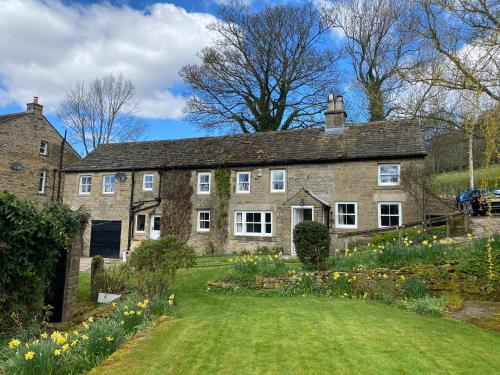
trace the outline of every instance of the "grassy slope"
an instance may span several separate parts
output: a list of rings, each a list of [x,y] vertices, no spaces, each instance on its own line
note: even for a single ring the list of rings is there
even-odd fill
[[[433,177],[433,185],[436,193],[446,195],[456,195],[458,191],[463,191],[469,189],[469,180],[468,171],[463,171],[461,172],[452,172],[439,174]],[[488,170],[480,169],[475,170],[475,185],[479,187],[484,187],[484,182],[488,188],[500,188],[500,165],[495,165]]]
[[[95,373],[102,374],[328,374],[332,373],[409,374],[429,373],[478,374],[493,374],[500,366],[498,351],[500,340],[499,334],[454,321],[421,317],[381,304],[356,300],[341,300],[315,297],[299,298],[262,298],[247,296],[229,296],[205,293],[205,282],[226,272],[228,267],[210,266],[221,262],[216,258],[202,261],[204,266],[193,270],[180,272],[175,285],[176,297],[182,309],[179,319],[162,323],[132,349],[119,350],[108,363],[96,369]]]

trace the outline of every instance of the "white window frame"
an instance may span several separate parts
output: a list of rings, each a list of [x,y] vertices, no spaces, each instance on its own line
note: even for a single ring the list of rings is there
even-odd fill
[[[145,191],[153,191],[154,187],[154,174],[144,174],[143,177],[143,186],[142,190]],[[148,188],[146,185],[146,179],[147,177],[151,177],[152,178],[151,183],[151,188]]]
[[[141,234],[146,233],[146,215],[144,214],[136,214],[135,216],[135,220],[134,231],[135,233],[139,233]],[[138,223],[138,217],[140,216],[144,216],[144,230],[141,230],[143,231],[137,229]]]
[[[115,194],[116,186],[116,180],[115,175],[103,175],[102,182],[102,194],[110,195]],[[113,191],[111,192],[107,192],[105,191],[106,181],[106,177],[112,177],[114,178]]]
[[[79,181],[79,195],[89,195],[91,194],[92,184],[92,176],[90,175],[81,175]],[[89,184],[85,184],[85,186],[89,186],[89,190],[88,192],[84,192],[82,189],[83,183],[82,185],[82,180],[85,178],[90,178],[90,182]]]
[[[286,190],[286,170],[284,169],[273,169],[275,170],[271,170],[270,187],[270,191],[274,193],[275,192],[285,192]],[[273,184],[274,179],[273,178],[274,173],[276,173],[277,172],[283,172],[283,189],[274,189]]]
[[[198,210],[197,213],[197,231],[200,232],[208,232],[210,231],[211,215],[210,211],[208,210]],[[207,220],[201,220],[201,214],[208,214],[208,222],[209,228],[202,228],[201,226],[201,222],[207,222]]]
[[[209,172],[198,172],[197,175],[197,193],[200,194],[210,194],[211,188],[211,173]],[[200,190],[201,182],[201,177],[204,176],[208,176],[208,191],[202,191]]]
[[[236,193],[250,194],[251,184],[251,172],[247,171],[241,171],[236,173]],[[240,188],[240,184],[239,177],[242,175],[248,175],[248,190],[241,190]]]
[[[44,194],[45,192],[46,183],[47,179],[47,170],[41,170],[38,175],[38,180],[39,186],[38,193],[40,194]],[[41,190],[40,188],[40,180],[42,183]]]
[[[239,210],[234,212],[234,236],[244,236],[267,237],[273,237],[273,211],[260,211],[256,210],[248,211],[243,211]],[[259,233],[250,232],[246,232],[246,214],[251,213],[253,214],[257,213],[261,214],[261,222],[260,220],[261,228],[261,232]],[[271,218],[270,220],[271,228],[271,233],[266,233],[266,219],[265,221],[266,214],[270,214]],[[242,231],[238,233],[237,226],[240,223],[242,224]],[[242,215],[242,221],[238,222],[237,217],[240,212]]]
[[[358,226],[358,215],[357,202],[349,201],[340,201],[335,203],[335,224],[337,228],[357,228]],[[340,224],[339,216],[350,216],[353,214],[339,214],[339,205],[354,205],[354,215],[355,223],[354,225],[344,224]]]
[[[397,226],[401,226],[403,222],[403,219],[402,206],[401,202],[378,202],[378,224],[379,228],[388,228],[391,226],[382,226],[382,222],[381,217],[382,217],[381,210],[381,206],[384,205],[398,205],[399,218]],[[392,215],[388,214],[390,215],[383,215],[386,216],[394,216],[396,215]]]
[[[395,186],[400,185],[400,164],[398,163],[381,163],[383,164],[378,164],[378,185],[381,186]],[[398,181],[396,182],[382,182],[381,177],[382,176],[381,169],[381,168],[385,166],[391,167],[393,166],[397,167],[397,173]],[[389,174],[385,174],[383,175],[391,176],[393,176]]]
[[[49,145],[47,141],[40,141],[39,151],[40,155],[47,156],[48,154],[48,149]]]

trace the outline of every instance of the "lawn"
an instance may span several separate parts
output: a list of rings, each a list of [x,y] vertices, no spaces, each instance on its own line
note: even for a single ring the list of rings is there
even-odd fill
[[[108,362],[93,371],[97,374],[328,374],[334,373],[407,374],[435,373],[472,374],[494,374],[500,367],[500,334],[447,319],[420,317],[387,305],[359,300],[343,300],[324,297],[271,297],[233,296],[205,293],[205,281],[222,276],[229,269],[222,265],[225,258],[207,257],[200,259],[201,267],[179,273],[174,287],[177,301],[182,309],[179,318],[161,323],[147,336],[139,340],[137,344],[120,350],[110,357]]]
[[[437,194],[448,195],[455,195],[459,192],[469,189],[469,175],[467,169],[466,171],[445,173],[439,174],[433,177],[433,189]],[[495,165],[488,169],[477,169],[474,171],[475,175],[475,184],[477,187],[500,188],[500,165]]]

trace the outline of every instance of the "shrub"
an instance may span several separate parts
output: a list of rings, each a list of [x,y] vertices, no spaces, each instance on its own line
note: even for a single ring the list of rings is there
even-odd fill
[[[154,240],[144,240],[137,248],[132,251],[130,258],[130,264],[138,272],[137,285],[140,291],[150,297],[154,295],[159,291],[166,288],[173,279],[177,270],[181,268],[189,268],[195,265],[195,253],[192,247],[188,246],[186,242],[174,236],[167,236]]]
[[[117,321],[111,318],[102,318],[93,323],[84,334],[89,338],[82,342],[82,347],[88,355],[94,358],[94,362],[98,363],[115,351],[125,340],[125,332],[124,330]]]
[[[294,229],[294,242],[297,255],[302,263],[315,269],[324,269],[326,265],[326,260],[329,254],[330,238],[328,227],[319,223],[311,221],[305,221],[296,225]]]
[[[138,294],[132,294],[127,296],[124,300],[119,303],[112,315],[126,333],[134,333],[141,329],[148,321],[149,317],[150,300],[141,298]]]
[[[427,287],[425,281],[420,279],[408,279],[403,281],[401,285],[402,290],[405,297],[410,299],[415,298],[424,298],[427,294]]]
[[[105,268],[104,268],[103,272],[98,273],[96,277],[97,289],[102,292],[109,293],[114,293],[119,294],[124,292],[127,288],[131,280],[132,274],[132,269],[128,263],[119,263],[115,264],[112,264]]]
[[[2,267],[0,274],[0,304],[2,308],[0,312],[0,335],[5,332],[10,332],[14,324],[22,325],[37,318],[41,318],[44,302],[44,294],[50,295],[50,288],[54,286],[53,277],[56,265],[59,259],[59,254],[66,250],[67,241],[84,226],[87,217],[83,212],[73,211],[67,206],[62,204],[47,203],[42,206],[38,206],[29,201],[17,198],[13,195],[6,192],[0,192],[0,263]],[[12,316],[16,317],[14,322]]]
[[[444,297],[425,297],[423,298],[398,300],[397,305],[402,308],[420,315],[435,317],[439,317],[443,315],[443,311]]]

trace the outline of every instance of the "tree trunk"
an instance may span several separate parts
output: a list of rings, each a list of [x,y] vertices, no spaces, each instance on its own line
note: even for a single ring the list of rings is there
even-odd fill
[[[383,94],[380,83],[370,83],[366,86],[366,91],[368,98],[368,110],[370,117],[369,121],[381,121],[385,119]]]
[[[473,133],[474,132],[470,131],[468,137],[468,145],[469,151],[468,150],[469,167],[470,190],[474,189],[474,166],[473,161],[474,163],[473,156]]]

